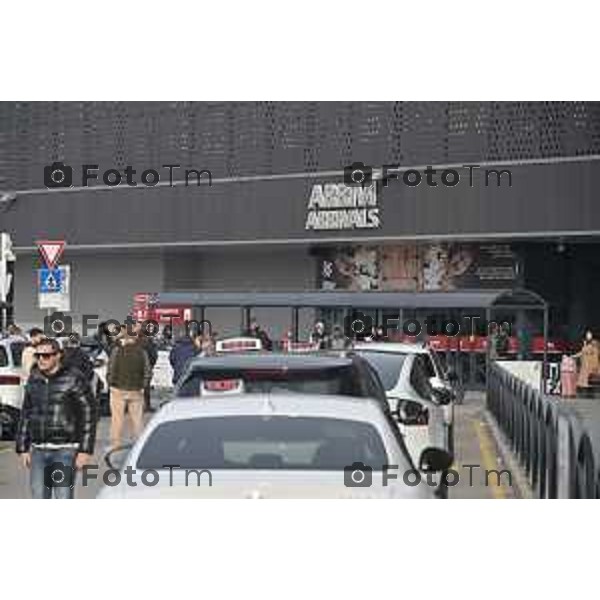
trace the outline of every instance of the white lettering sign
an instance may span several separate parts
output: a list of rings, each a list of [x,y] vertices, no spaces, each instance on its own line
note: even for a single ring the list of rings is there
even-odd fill
[[[353,186],[347,186],[342,183],[330,183],[328,184],[317,184],[313,186],[308,203],[308,212],[305,226],[305,230],[334,230],[379,228],[381,223],[375,184],[369,187]]]

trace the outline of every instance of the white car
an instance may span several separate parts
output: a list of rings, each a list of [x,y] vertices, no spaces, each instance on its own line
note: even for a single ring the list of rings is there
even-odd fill
[[[0,439],[13,437],[23,403],[23,390],[22,379],[24,374],[21,364],[21,356],[27,342],[20,337],[7,337],[0,340]]]
[[[454,403],[460,391],[456,390],[441,365],[435,353],[424,345],[405,343],[369,342],[354,344],[354,352],[367,359],[376,370],[385,389],[391,410],[410,410],[411,402],[420,404],[424,409],[425,417],[411,425],[399,424],[411,456],[415,461],[425,447],[436,446],[453,454]]]
[[[167,404],[153,417],[131,450],[113,451],[106,456],[108,467],[120,467],[118,483],[113,470],[110,480],[117,485],[107,485],[100,490],[97,498],[250,498],[435,498],[436,490],[414,468],[395,425],[383,412],[377,400],[344,396],[291,394],[282,393],[207,397],[201,401],[177,400]],[[431,448],[424,451],[419,467],[424,472],[440,472],[449,467],[450,457],[442,450]],[[124,461],[117,465],[119,451]]]

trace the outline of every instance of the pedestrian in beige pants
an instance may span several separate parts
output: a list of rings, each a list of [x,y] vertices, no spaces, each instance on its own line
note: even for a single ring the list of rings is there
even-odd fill
[[[123,326],[120,336],[111,352],[108,365],[107,378],[110,387],[111,429],[110,435],[112,448],[121,447],[123,440],[123,428],[126,406],[129,417],[130,436],[137,439],[143,428],[144,390],[151,380],[151,369],[147,354],[139,340],[135,335],[128,335]]]

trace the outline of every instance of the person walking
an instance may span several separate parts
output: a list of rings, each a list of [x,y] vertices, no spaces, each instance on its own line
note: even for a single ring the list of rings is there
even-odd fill
[[[38,328],[32,328],[29,332],[29,343],[23,350],[21,362],[23,374],[23,383],[26,382],[32,369],[36,362],[35,355],[38,344],[42,341],[46,339],[43,331]]]
[[[154,368],[158,359],[158,349],[151,336],[145,334],[142,330],[141,323],[137,321],[135,331],[140,343],[146,354],[150,365],[150,377],[147,385],[144,389],[144,412],[153,412],[151,405],[151,384]]]
[[[317,321],[314,326],[312,331],[309,337],[309,341],[319,350],[326,349],[329,342],[328,337],[325,330],[325,324],[321,321]]]
[[[250,337],[258,338],[261,342],[262,348],[267,351],[271,351],[273,348],[273,343],[266,330],[261,327],[258,323],[256,319],[252,319],[250,326],[246,333]]]
[[[178,340],[177,340],[169,355],[169,359],[173,372],[172,383],[175,385],[183,373],[188,361],[199,352],[199,337],[194,332],[190,332]]]
[[[23,466],[30,471],[31,494],[34,499],[48,499],[52,497],[63,499],[73,498],[76,469],[80,469],[91,460],[94,450],[97,420],[96,404],[90,387],[80,372],[64,364],[60,346],[55,339],[47,339],[37,344],[35,354],[36,362],[25,385],[23,406],[16,433],[16,451]]]
[[[75,331],[68,336],[64,349],[63,356],[63,362],[67,367],[79,370],[83,375],[86,381],[91,384],[94,376],[94,365],[86,353],[81,349],[80,336]]]
[[[126,327],[123,325],[116,343],[111,352],[107,369],[107,379],[110,390],[111,424],[110,438],[112,449],[117,448],[121,445],[125,411],[126,406],[130,422],[130,433],[135,439],[139,436],[143,428],[144,390],[150,383],[151,371],[148,356],[137,335],[127,333]]]
[[[600,373],[600,346],[597,340],[595,340],[592,332],[587,329],[584,339],[581,351],[577,353],[572,357],[580,359],[580,366],[577,381],[577,389],[586,394],[590,386],[590,376]]]

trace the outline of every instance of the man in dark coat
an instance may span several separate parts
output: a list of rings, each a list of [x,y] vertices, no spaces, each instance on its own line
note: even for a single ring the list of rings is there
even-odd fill
[[[66,499],[73,498],[73,489],[76,469],[82,469],[90,460],[94,451],[97,420],[96,404],[89,385],[79,370],[70,368],[63,363],[60,346],[56,340],[47,339],[36,346],[36,362],[25,385],[23,406],[16,436],[16,450],[24,467],[30,470],[32,498],[48,499],[52,497]]]
[[[141,328],[141,324],[138,323],[135,330],[141,345],[147,355],[150,365],[151,374],[149,383],[144,389],[144,412],[152,412],[153,410],[151,406],[151,386],[152,374],[158,358],[158,349],[152,337],[144,333]]]
[[[130,336],[123,325],[118,341],[111,351],[107,371],[107,380],[110,387],[111,427],[111,443],[113,448],[121,447],[125,410],[126,406],[134,439],[138,437],[143,427],[144,389],[150,384],[151,370],[148,356],[139,339],[132,331]]]
[[[76,333],[71,333],[66,344],[64,349],[63,362],[65,366],[77,369],[84,375],[85,379],[89,383],[91,383],[94,375],[94,366],[88,355],[81,349],[79,335]]]
[[[175,385],[181,376],[189,360],[200,352],[199,341],[195,335],[186,335],[176,342],[169,355],[169,359],[173,372],[172,383]]]

